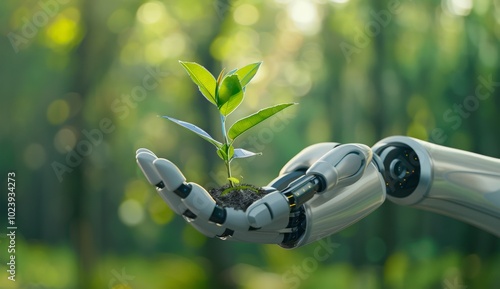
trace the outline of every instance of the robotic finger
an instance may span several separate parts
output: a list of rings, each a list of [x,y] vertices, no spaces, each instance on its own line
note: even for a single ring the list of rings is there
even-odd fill
[[[339,189],[354,183],[362,177],[366,167],[371,162],[372,156],[371,149],[365,145],[357,144],[349,144],[335,147],[331,149],[311,165],[307,170],[304,175],[291,182],[282,192],[274,192],[253,203],[248,209],[249,220],[251,225],[258,228],[263,227],[290,213],[290,211],[303,205],[318,193],[335,188]],[[293,159],[291,161],[303,163],[305,159],[300,156]],[[310,149],[305,152],[310,155]],[[321,148],[332,146],[329,144]],[[301,167],[292,165],[288,167]],[[274,181],[279,183],[279,179]]]
[[[173,194],[171,190],[167,187],[166,187],[161,175],[153,164],[156,160],[160,160],[153,153],[146,149],[140,149],[137,151],[136,158],[137,162],[147,179],[149,183],[156,187],[158,192],[161,197],[169,206],[175,213],[181,215],[187,211],[187,207],[183,203],[181,199],[177,195]],[[184,181],[181,177],[182,182]]]
[[[336,147],[340,145],[339,143],[329,142],[325,142],[323,143],[319,143],[306,147],[295,156],[287,162],[280,172],[278,178],[281,178],[285,175],[293,172],[300,171],[306,171],[313,164],[331,150]],[[275,181],[271,182],[275,184]]]
[[[337,232],[359,221],[380,206],[385,201],[385,183],[382,175],[383,167],[377,155],[373,155],[370,148],[361,144],[349,144],[341,145],[333,143],[324,143],[310,146],[299,153],[284,166],[279,177],[272,181],[270,185],[281,189],[284,195],[288,197],[294,217],[294,222],[293,231],[285,235],[285,240],[279,245],[286,248],[293,248],[305,245]],[[318,156],[317,151],[323,152],[323,156]]]

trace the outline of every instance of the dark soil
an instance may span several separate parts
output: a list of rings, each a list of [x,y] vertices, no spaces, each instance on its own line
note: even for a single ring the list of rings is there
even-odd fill
[[[266,195],[269,192],[267,192],[261,188],[252,185],[246,184],[237,185],[232,192],[231,190],[223,196],[221,195],[223,191],[231,186],[227,184],[219,188],[214,188],[209,190],[209,193],[214,199],[219,206],[226,207],[230,207],[239,210],[245,211],[252,203]],[[250,187],[254,189],[244,188],[240,187]]]

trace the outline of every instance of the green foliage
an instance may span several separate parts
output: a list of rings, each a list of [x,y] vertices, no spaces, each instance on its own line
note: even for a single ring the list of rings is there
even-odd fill
[[[228,132],[228,137],[233,141],[244,132],[272,116],[284,109],[294,104],[292,103],[284,103],[286,104],[281,104],[263,109],[253,114],[239,120],[233,124],[230,128]]]
[[[227,116],[235,110],[243,100],[244,93],[241,84],[237,75],[231,75],[224,78],[221,84],[219,84],[216,96],[217,102],[217,106],[222,116]]]
[[[197,84],[200,90],[204,97],[212,103],[216,105],[216,83],[215,79],[210,72],[200,65],[196,63],[192,62],[180,62],[187,72],[193,81],[193,82]]]
[[[244,87],[248,84],[255,75],[257,72],[262,62],[260,62],[256,63],[250,64],[240,69],[236,70],[236,74],[237,74],[240,80],[241,86]]]
[[[217,79],[205,68],[197,63],[180,61],[180,63],[197,86],[204,97],[212,104],[217,107],[219,112],[223,139],[223,142],[216,141],[212,136],[196,125],[166,116],[165,118],[193,132],[216,147],[218,156],[225,162],[229,182],[232,186],[240,181],[231,175],[231,171],[230,164],[233,159],[251,157],[261,154],[238,148],[234,148],[233,143],[236,138],[253,127],[288,107],[297,103],[284,103],[262,109],[255,113],[236,121],[227,131],[226,128],[226,117],[230,114],[240,105],[243,100],[245,92],[245,88],[256,74],[262,62],[253,63],[226,73],[223,68]]]
[[[201,137],[214,145],[219,149],[222,145],[223,144],[217,141],[206,132],[202,129],[190,123],[175,119],[167,116],[162,116],[165,118],[169,120],[194,132]]]

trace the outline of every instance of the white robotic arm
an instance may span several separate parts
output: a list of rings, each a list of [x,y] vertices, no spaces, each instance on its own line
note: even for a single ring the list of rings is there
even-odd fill
[[[431,211],[451,217],[473,225],[500,237],[500,160],[460,150],[437,145],[409,137],[393,136],[382,140],[373,147],[373,151],[381,157],[386,172],[385,177],[387,185],[387,198],[394,203]]]
[[[435,211],[470,223],[500,236],[500,161],[495,159],[434,145],[406,137],[393,137],[382,140],[372,148],[359,144],[320,143],[306,148],[288,162],[281,171],[279,176],[266,187],[268,194],[252,204],[244,211],[220,207],[204,188],[194,183],[188,183],[177,167],[168,160],[158,158],[149,150],[139,149],[136,156],[138,164],[151,184],[156,186],[159,194],[168,205],[204,235],[223,239],[261,243],[274,243],[286,248],[292,248],[304,245],[332,234],[360,220],[382,204],[387,193],[389,199],[397,203]]]

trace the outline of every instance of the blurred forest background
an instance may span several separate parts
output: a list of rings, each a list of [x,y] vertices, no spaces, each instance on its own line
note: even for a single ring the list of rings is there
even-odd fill
[[[263,60],[262,68],[247,89],[245,102],[229,121],[272,104],[293,101],[301,104],[283,113],[278,121],[262,123],[237,144],[241,147],[263,152],[263,157],[238,161],[234,169],[244,181],[265,186],[286,162],[305,146],[323,141],[373,143],[389,135],[406,135],[499,158],[500,154],[500,54],[500,2],[496,0],[389,1],[327,0],[200,0],[126,1],[10,0],[0,2],[0,87],[1,146],[0,288],[108,288],[112,289],[167,288],[446,288],[500,288],[500,241],[490,234],[446,217],[387,203],[361,222],[330,238],[336,249],[328,251],[320,242],[290,251],[274,245],[242,244],[203,237],[166,206],[135,164],[135,150],[143,146],[176,163],[189,180],[208,185],[222,181],[223,164],[216,156],[211,145],[157,115],[167,115],[195,123],[218,138],[217,114],[189,79],[177,60],[197,61],[213,73]],[[16,282],[7,281],[6,193],[8,171],[16,171],[17,213]],[[320,250],[329,257],[319,259],[316,253]]]

